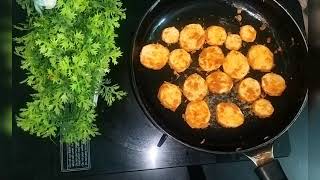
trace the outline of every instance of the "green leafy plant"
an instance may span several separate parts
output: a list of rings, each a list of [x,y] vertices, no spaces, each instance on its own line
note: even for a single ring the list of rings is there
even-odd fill
[[[22,57],[21,68],[26,70],[28,77],[22,82],[32,87],[36,93],[32,94],[33,100],[27,103],[26,108],[22,108],[20,113],[17,117],[17,125],[25,131],[43,138],[48,137],[55,137],[60,135],[62,140],[67,143],[71,143],[81,141],[85,141],[99,134],[95,121],[96,114],[95,109],[96,104],[93,101],[95,95],[99,94],[105,99],[108,105],[112,105],[114,101],[122,99],[126,95],[117,84],[112,85],[107,76],[110,71],[112,66],[118,64],[117,60],[122,54],[119,47],[116,46],[115,39],[118,35],[114,32],[120,26],[119,21],[125,18],[125,11],[122,7],[122,3],[118,0],[58,0],[55,8],[48,10],[44,10],[41,15],[34,11],[32,0],[17,0],[23,9],[27,10],[27,20],[25,24],[20,24],[18,28],[27,32],[24,36],[15,38],[18,45],[15,49],[15,53]]]

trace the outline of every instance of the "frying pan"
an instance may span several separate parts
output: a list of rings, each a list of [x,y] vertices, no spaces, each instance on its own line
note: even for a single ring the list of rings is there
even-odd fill
[[[251,159],[257,166],[255,172],[262,179],[287,179],[278,161],[273,158],[272,143],[287,130],[297,118],[307,100],[307,89],[304,84],[303,61],[308,52],[306,41],[300,28],[290,14],[276,0],[231,0],[157,0],[146,13],[142,19],[135,34],[133,43],[132,56],[130,63],[132,85],[138,102],[148,118],[154,125],[165,133],[181,143],[192,148],[210,153],[221,154],[243,153]],[[264,119],[259,119],[251,114],[245,104],[237,100],[236,95],[214,95],[210,94],[207,99],[213,118],[209,127],[205,129],[191,129],[184,121],[182,117],[187,104],[186,99],[174,113],[162,107],[157,97],[157,93],[160,86],[164,81],[169,81],[181,87],[187,76],[196,72],[205,78],[206,74],[197,70],[197,58],[199,53],[192,54],[193,63],[186,71],[176,76],[167,64],[163,69],[157,71],[148,69],[141,65],[139,55],[142,47],[150,43],[160,43],[165,45],[161,40],[161,32],[165,27],[174,26],[180,30],[186,25],[192,23],[199,23],[205,28],[211,25],[219,25],[225,28],[227,32],[238,33],[241,25],[250,24],[257,30],[257,40],[253,43],[244,43],[241,50],[245,55],[252,44],[265,44],[274,52],[275,66],[271,71],[282,75],[286,81],[287,88],[281,97],[272,97],[266,96],[273,104],[275,111],[271,117]],[[245,123],[237,128],[223,128],[217,124],[214,118],[214,111],[216,104],[223,101],[232,101],[241,107],[245,115]],[[260,80],[264,73],[251,70],[247,76]],[[241,22],[234,17],[241,11]],[[168,48],[172,50],[180,46],[171,44]],[[221,47],[225,54],[229,51],[222,46]],[[266,39],[272,39],[269,44]]]

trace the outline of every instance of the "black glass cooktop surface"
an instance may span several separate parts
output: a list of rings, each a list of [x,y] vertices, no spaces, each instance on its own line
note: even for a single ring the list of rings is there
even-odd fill
[[[127,7],[127,20],[122,23],[119,35],[119,43],[124,53],[120,64],[113,73],[122,87],[129,93],[126,99],[109,108],[102,102],[99,102],[98,107],[99,116],[98,120],[102,135],[94,139],[91,143],[90,149],[91,159],[91,169],[85,173],[111,173],[131,171],[171,167],[193,165],[207,164],[245,160],[249,160],[242,155],[216,155],[194,150],[183,145],[168,137],[159,148],[157,145],[162,136],[162,132],[153,126],[151,122],[147,119],[137,103],[131,88],[129,75],[128,62],[130,59],[130,55],[133,35],[140,20],[143,14],[151,5],[154,1],[141,1],[142,5],[138,7],[134,5],[139,3],[130,1],[123,4]],[[274,148],[276,157],[284,157],[290,155],[290,142],[288,134],[284,134],[275,144]],[[299,23],[303,27],[300,5],[295,1],[290,1],[286,7],[291,7],[289,10]],[[60,175],[65,173],[59,173]]]

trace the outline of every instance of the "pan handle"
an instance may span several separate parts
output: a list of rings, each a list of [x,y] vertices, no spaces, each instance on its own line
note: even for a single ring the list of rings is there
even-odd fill
[[[254,162],[257,167],[255,170],[255,172],[260,179],[263,180],[286,180],[288,179],[286,175],[281,166],[280,162],[276,159],[274,159],[273,150],[273,145],[271,144],[267,146],[258,150],[246,153],[245,154],[246,156]]]
[[[279,161],[277,159],[273,159],[273,160],[263,165],[256,168],[255,171],[255,172],[260,179],[263,180],[287,180],[287,178],[281,166]]]

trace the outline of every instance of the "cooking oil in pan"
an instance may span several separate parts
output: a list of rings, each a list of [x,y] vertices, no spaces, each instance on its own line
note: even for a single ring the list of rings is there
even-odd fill
[[[211,114],[211,121],[210,119],[211,124],[210,125],[215,128],[222,127],[217,123],[216,118],[216,107],[219,103],[224,102],[230,102],[236,104],[241,110],[246,120],[247,119],[251,119],[247,117],[254,115],[253,114],[250,104],[246,102],[240,100],[237,96],[236,86],[234,86],[231,91],[232,92],[221,94],[214,94],[210,93],[206,98]]]

